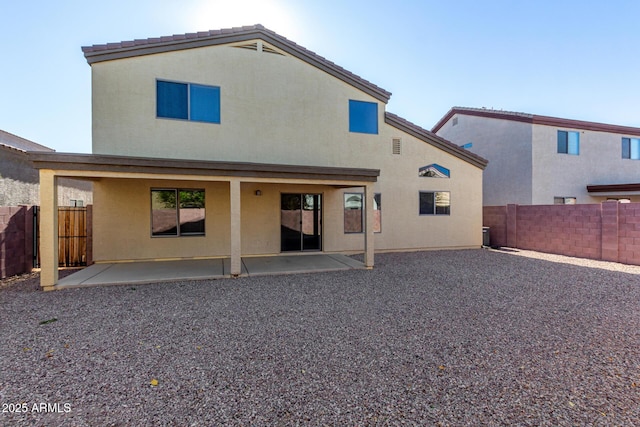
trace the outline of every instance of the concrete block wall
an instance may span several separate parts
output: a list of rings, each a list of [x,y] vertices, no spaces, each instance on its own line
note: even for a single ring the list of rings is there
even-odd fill
[[[490,234],[490,242],[492,246],[507,246],[507,210],[506,206],[485,206],[483,209],[483,226],[490,228],[489,232]]]
[[[517,243],[515,247],[543,252],[560,254],[577,257],[595,259],[601,259],[601,232],[600,205],[528,205],[517,207]]]
[[[523,205],[489,206],[483,208],[483,225],[490,227],[491,242],[492,246],[503,246],[571,256],[640,265],[640,203],[621,204],[616,201],[608,201],[601,204],[558,205]]]
[[[20,206],[18,207],[0,207],[0,278],[3,278],[31,271],[32,267],[33,245],[33,207]]]
[[[619,235],[618,242],[618,252],[619,262],[630,264],[640,264],[640,203],[618,204],[618,231]]]

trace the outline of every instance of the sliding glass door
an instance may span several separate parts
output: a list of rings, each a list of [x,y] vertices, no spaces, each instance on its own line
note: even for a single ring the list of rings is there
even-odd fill
[[[318,251],[322,249],[321,242],[321,194],[281,194],[281,251]]]

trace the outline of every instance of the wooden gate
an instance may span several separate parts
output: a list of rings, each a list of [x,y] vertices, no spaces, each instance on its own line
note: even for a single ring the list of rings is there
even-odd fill
[[[59,256],[58,261],[60,266],[68,267],[87,266],[87,212],[86,207],[58,207],[58,228],[59,244],[58,248]]]

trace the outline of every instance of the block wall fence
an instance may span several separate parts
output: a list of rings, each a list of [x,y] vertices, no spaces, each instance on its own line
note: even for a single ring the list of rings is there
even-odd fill
[[[620,203],[616,201],[607,201],[600,204],[554,205],[526,205],[484,206],[483,211],[483,226],[490,227],[491,246],[502,246],[584,258],[617,262],[628,264],[640,265],[640,203]]]
[[[38,206],[19,206],[17,207],[0,207],[0,279],[12,276],[32,272],[34,265],[34,255],[37,256],[37,248],[38,242],[33,241],[39,237],[34,232],[34,223],[37,219],[34,214]],[[93,226],[92,217],[93,206],[89,204],[86,208],[86,261],[87,265],[93,264],[92,241],[92,230]]]
[[[20,206],[16,207],[0,207],[0,278],[3,278],[32,271],[34,248],[33,242],[34,238],[33,228],[34,214],[34,207],[30,206]]]

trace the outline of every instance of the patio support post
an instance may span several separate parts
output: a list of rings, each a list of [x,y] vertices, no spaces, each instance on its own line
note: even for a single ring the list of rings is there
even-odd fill
[[[53,286],[58,282],[58,211],[57,177],[54,171],[42,169],[40,173],[40,245],[39,249],[40,253],[41,271],[40,283],[43,290],[47,291],[54,290]]]
[[[364,195],[365,201],[364,205],[365,211],[365,229],[364,244],[365,246],[364,251],[365,265],[367,269],[372,269],[374,265],[374,215],[373,217],[374,195],[373,184],[368,184],[364,186]]]
[[[241,273],[241,199],[241,183],[239,179],[230,179],[230,212],[231,248],[230,273],[232,277],[238,277]]]

